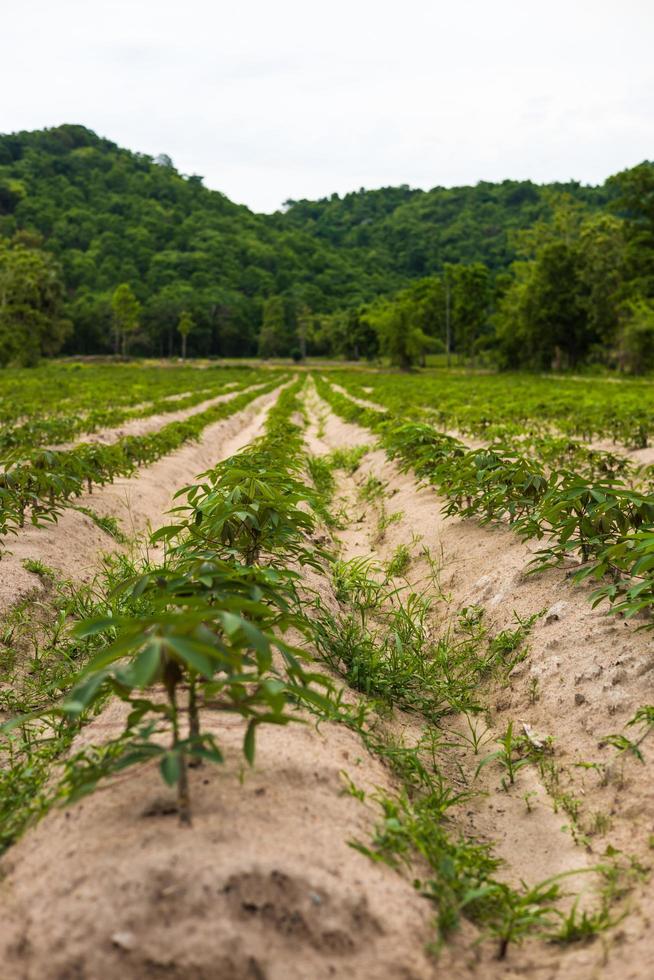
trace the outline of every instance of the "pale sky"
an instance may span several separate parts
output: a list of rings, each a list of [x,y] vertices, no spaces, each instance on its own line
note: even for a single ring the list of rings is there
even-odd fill
[[[287,198],[314,198],[357,189],[402,184],[425,188],[505,179],[602,181],[610,174],[654,155],[654,0],[328,0],[4,0],[0,31],[0,133],[78,122],[129,149],[152,154],[169,153],[180,172],[203,174],[205,184],[256,210],[273,211]]]

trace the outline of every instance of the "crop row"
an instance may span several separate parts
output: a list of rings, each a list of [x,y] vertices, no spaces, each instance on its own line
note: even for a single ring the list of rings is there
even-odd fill
[[[83,635],[105,634],[108,642],[83,671],[68,696],[43,714],[64,724],[74,724],[89,716],[109,693],[118,696],[130,706],[125,729],[113,743],[103,747],[101,760],[83,755],[67,767],[65,793],[73,798],[92,790],[100,777],[155,758],[166,783],[177,787],[180,821],[191,821],[187,763],[223,762],[223,752],[214,733],[202,727],[204,711],[237,713],[246,721],[243,749],[249,762],[254,756],[256,730],[261,723],[288,724],[298,703],[320,704],[327,680],[304,669],[308,656],[283,640],[288,629],[301,626],[296,585],[299,574],[289,569],[290,563],[316,562],[307,538],[314,526],[309,491],[301,479],[301,430],[289,420],[297,405],[298,381],[283,391],[268,418],[264,436],[239,453],[208,471],[177,495],[183,502],[174,509],[175,523],[156,531],[152,541],[166,541],[164,564],[142,570],[124,580],[117,591],[127,595],[134,614],[95,621],[82,628]]]
[[[130,419],[143,418],[157,414],[186,409],[229,390],[237,390],[264,379],[259,372],[222,373],[218,376],[202,377],[203,386],[197,387],[198,371],[189,381],[196,383],[194,389],[171,401],[171,393],[156,395],[155,400],[143,401],[142,384],[123,395],[130,399],[122,404],[115,402],[114,391],[110,386],[105,395],[102,388],[97,389],[93,380],[85,379],[85,390],[79,393],[81,398],[91,401],[92,407],[86,412],[72,405],[64,414],[60,409],[53,414],[41,415],[44,406],[38,401],[29,412],[26,420],[13,425],[5,424],[0,432],[0,456],[11,458],[21,451],[26,451],[45,445],[54,445],[72,440],[81,434],[92,433],[103,427],[115,427]],[[117,373],[113,380],[114,387],[122,378]],[[0,465],[6,464],[6,459],[0,459]],[[110,408],[96,406],[110,404]]]
[[[438,427],[489,440],[530,434],[544,436],[555,433],[579,437],[586,440],[611,438],[614,442],[633,448],[645,448],[654,430],[654,400],[650,386],[635,381],[615,383],[597,379],[564,380],[521,375],[448,374],[409,376],[340,371],[329,375],[356,397],[374,400],[394,413],[428,422]]]
[[[633,490],[616,473],[609,478],[590,478],[569,469],[550,469],[520,452],[493,445],[482,449],[470,449],[459,440],[420,422],[406,421],[358,404],[333,389],[324,379],[316,377],[318,392],[340,416],[376,431],[388,455],[436,487],[446,499],[445,513],[477,518],[483,523],[506,521],[524,539],[546,540],[534,559],[535,567],[557,566],[574,554],[581,562],[580,577],[610,578],[594,594],[595,603],[607,598],[620,611],[630,616],[654,609],[654,495]]]
[[[255,398],[279,385],[281,378],[277,378],[252,391],[243,392],[232,399],[215,405],[184,420],[168,423],[155,433],[139,436],[126,436],[109,445],[82,443],[69,450],[38,450],[8,464],[0,475],[0,539],[24,525],[27,519],[36,525],[55,520],[60,510],[71,498],[80,496],[85,490],[92,492],[93,485],[106,485],[117,477],[129,475],[139,466],[149,464],[177,449],[181,444],[198,438],[204,428],[241,410]]]
[[[91,412],[101,404],[108,404],[120,408],[156,401],[181,392],[193,391],[199,387],[213,387],[216,381],[237,380],[250,369],[217,366],[202,370],[189,366],[164,367],[153,364],[102,364],[75,362],[44,361],[39,367],[26,369],[4,368],[0,378],[0,422],[3,426],[17,424],[22,419],[60,414],[81,415]]]

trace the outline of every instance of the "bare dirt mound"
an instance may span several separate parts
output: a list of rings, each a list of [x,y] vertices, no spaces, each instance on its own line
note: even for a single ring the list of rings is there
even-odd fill
[[[343,728],[294,727],[290,730],[272,728],[260,734],[256,767],[241,784],[237,763],[193,771],[194,824],[180,829],[155,768],[132,773],[64,812],[53,812],[15,846],[3,862],[3,914],[0,929],[3,980],[41,980],[172,977],[215,980],[355,977],[367,980],[421,980],[436,975],[423,947],[431,937],[431,911],[409,883],[388,867],[371,862],[346,844],[351,838],[369,839],[370,816],[357,800],[344,795],[340,769],[363,753],[356,736]],[[218,732],[228,755],[237,760],[243,733],[240,724],[222,720]],[[381,766],[367,761],[361,783],[369,789],[387,785],[388,778]]]

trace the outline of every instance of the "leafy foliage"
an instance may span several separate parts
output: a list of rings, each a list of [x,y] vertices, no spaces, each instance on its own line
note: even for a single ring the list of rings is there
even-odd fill
[[[58,263],[52,257],[31,243],[26,244],[19,238],[12,243],[0,238],[0,368],[11,362],[26,365],[34,365],[40,356],[56,354],[72,330],[72,324],[64,317],[64,288]]]
[[[293,625],[301,625],[295,582],[298,575],[286,566],[291,559],[315,561],[303,540],[314,524],[311,515],[297,505],[311,500],[311,493],[297,480],[299,431],[288,419],[296,406],[297,386],[286,390],[268,420],[266,436],[180,493],[188,502],[176,511],[182,520],[155,533],[153,541],[167,541],[166,561],[161,566],[127,577],[114,591],[127,597],[131,611],[138,600],[137,615],[104,617],[81,626],[80,636],[109,635],[110,640],[83,670],[64,700],[44,712],[74,724],[87,716],[112,692],[129,706],[124,732],[91,761],[86,755],[67,770],[65,795],[72,800],[93,789],[101,777],[156,759],[165,782],[176,787],[180,821],[191,822],[188,762],[224,761],[216,734],[201,727],[202,711],[235,712],[245,720],[243,750],[247,761],[253,762],[257,727],[263,724],[285,725],[294,720],[293,706],[303,702],[318,704],[327,681],[304,668],[307,656],[284,641],[283,634]],[[9,724],[9,731],[26,723],[22,717]]]
[[[56,259],[62,269],[59,285],[64,316],[49,312],[48,342],[35,352],[52,353],[64,342],[77,354],[112,350],[113,295],[127,286],[141,305],[140,328],[122,331],[121,340],[138,352],[171,355],[188,341],[177,329],[181,313],[189,313],[195,325],[188,339],[189,354],[305,356],[305,352],[375,357],[381,348],[402,366],[444,346],[466,359],[493,348],[504,363],[543,367],[611,359],[626,300],[651,296],[652,219],[638,194],[649,194],[652,166],[646,163],[593,189],[574,183],[540,187],[528,181],[420,191],[402,187],[360,192],[316,201],[290,201],[274,215],[257,215],[203,186],[201,177],[180,175],[165,154],[156,159],[124,150],[81,126],[65,125],[53,129],[0,136],[0,238],[20,251],[26,235],[43,244],[42,266]],[[6,344],[5,360],[26,354]],[[35,269],[24,270],[25,284],[35,277]],[[562,207],[570,219],[564,229]],[[496,307],[496,337],[491,322]]]

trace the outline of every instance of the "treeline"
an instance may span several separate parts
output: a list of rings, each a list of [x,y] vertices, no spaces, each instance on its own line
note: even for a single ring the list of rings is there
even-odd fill
[[[424,192],[403,187],[358,192],[317,201],[290,201],[274,215],[258,215],[203,186],[201,176],[182,177],[167,157],[153,158],[127,151],[79,126],[0,136],[0,364],[35,359],[55,352],[211,356],[302,356],[306,353],[353,357],[389,356],[402,366],[421,361],[429,351],[445,351],[462,360],[491,360],[504,367],[573,367],[594,360],[637,371],[648,366],[653,243],[652,166],[646,163],[595,188],[572,183],[545,187],[514,181]]]
[[[443,351],[463,362],[478,361],[505,368],[550,369],[575,369],[581,366],[602,365],[637,374],[654,369],[654,164],[645,163],[609,179],[612,196],[609,210],[592,211],[568,195],[552,195],[550,216],[513,235],[517,257],[506,270],[495,273],[484,264],[445,264],[442,274],[421,279],[391,297],[383,297],[358,311],[358,319],[372,327],[378,350],[402,368],[423,360],[429,351]]]

